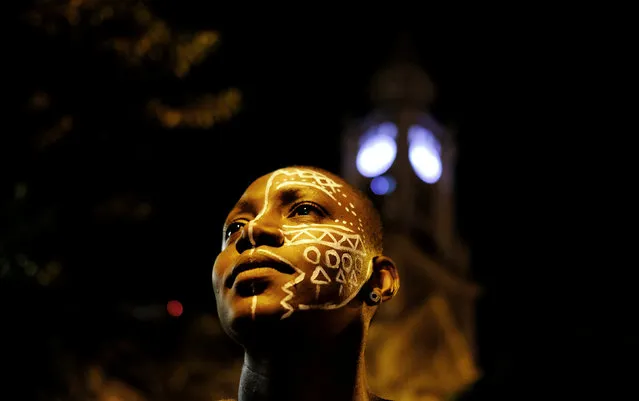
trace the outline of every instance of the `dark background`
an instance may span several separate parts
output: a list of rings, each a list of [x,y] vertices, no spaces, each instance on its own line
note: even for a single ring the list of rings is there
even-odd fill
[[[502,18],[486,10],[487,18],[406,10],[336,18],[332,12],[281,10],[273,20],[260,10],[222,13],[206,2],[156,2],[153,10],[177,31],[215,29],[221,34],[220,46],[184,79],[178,79],[154,65],[132,68],[98,45],[106,37],[131,30],[120,25],[96,28],[63,27],[54,36],[20,21],[7,95],[16,109],[8,114],[1,142],[3,192],[2,257],[11,268],[0,280],[8,311],[8,327],[17,328],[18,366],[45,379],[50,369],[48,347],[55,337],[79,355],[91,355],[99,345],[129,330],[126,309],[132,305],[161,304],[176,298],[184,304],[183,322],[192,315],[215,312],[209,272],[220,243],[221,224],[230,206],[253,179],[274,169],[291,164],[315,165],[338,172],[340,135],[349,118],[362,117],[371,110],[367,90],[373,73],[389,60],[400,33],[410,33],[423,66],[438,87],[432,113],[442,123],[457,128],[459,136],[458,199],[461,229],[472,250],[472,275],[485,291],[477,307],[479,363],[485,375],[468,395],[469,399],[488,399],[516,388],[536,389],[561,383],[574,387],[593,372],[586,366],[597,357],[605,361],[597,364],[611,366],[611,353],[593,350],[601,319],[615,321],[621,312],[593,313],[602,306],[595,302],[564,227],[584,224],[565,193],[576,189],[585,178],[576,167],[582,139],[594,130],[593,95],[587,83],[596,68],[585,61],[604,58],[624,48],[594,40],[588,27],[564,29],[565,18]],[[179,105],[204,92],[217,92],[229,87],[239,88],[244,98],[238,115],[209,129],[165,128],[150,119],[143,109],[151,96]],[[97,207],[115,196],[151,206],[150,217],[140,220],[123,217],[95,218]],[[55,284],[44,288],[24,273],[20,254],[41,265],[56,259],[63,268]],[[43,151],[34,146],[34,137],[66,113],[76,118],[72,132]],[[51,108],[36,114],[27,106],[34,91],[51,92]],[[168,343],[181,336],[183,324],[170,324],[157,341]],[[603,74],[598,89],[611,90],[615,74]],[[614,346],[637,343],[627,329]],[[27,184],[26,196],[16,201],[16,187]],[[587,130],[580,128],[584,118],[592,119]]]

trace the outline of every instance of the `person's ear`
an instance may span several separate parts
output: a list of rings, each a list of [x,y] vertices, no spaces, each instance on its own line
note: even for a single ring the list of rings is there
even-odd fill
[[[390,300],[397,292],[400,285],[400,281],[396,266],[391,258],[384,256],[377,256],[372,259],[372,273],[367,286],[369,291],[374,292],[380,297],[379,302],[384,302]]]

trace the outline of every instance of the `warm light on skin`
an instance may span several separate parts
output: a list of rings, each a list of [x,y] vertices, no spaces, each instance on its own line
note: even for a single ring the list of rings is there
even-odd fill
[[[212,277],[222,329],[246,349],[239,389],[239,400],[259,395],[258,399],[344,399],[363,400],[375,399],[368,389],[363,355],[368,325],[378,305],[391,298],[397,292],[399,281],[394,263],[381,254],[381,228],[377,212],[368,199],[342,179],[330,173],[311,168],[293,167],[275,171],[256,180],[248,187],[226,219],[222,249],[214,263]]]
[[[232,229],[214,268],[214,283],[219,283],[222,273],[222,265],[233,264],[235,259],[240,256],[234,244],[245,234],[253,249],[245,252],[280,261],[290,266],[297,272],[279,285],[281,318],[286,319],[298,310],[319,309],[337,309],[351,301],[371,275],[370,255],[364,240],[363,223],[359,212],[359,200],[346,188],[329,177],[313,170],[290,168],[275,171],[267,177],[251,185],[245,194],[259,195],[253,199],[259,200],[259,212],[253,216],[242,213],[231,212],[226,227]],[[279,231],[283,242],[279,247],[260,246],[258,235],[265,225]],[[267,304],[273,303],[273,289],[263,295],[255,296],[251,301],[250,309],[253,320]],[[286,194],[295,194],[294,207],[290,210],[290,205],[282,205],[279,200]],[[275,280],[281,280],[287,277],[280,274]]]

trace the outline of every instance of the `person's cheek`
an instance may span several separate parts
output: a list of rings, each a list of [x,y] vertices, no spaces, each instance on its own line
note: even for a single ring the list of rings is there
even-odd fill
[[[212,283],[214,291],[217,295],[221,291],[223,275],[225,268],[229,263],[223,250],[218,256],[215,260],[212,270]]]
[[[338,273],[337,282],[339,282],[342,287],[340,289],[340,296],[345,299],[350,297],[353,293],[358,291],[365,279],[363,267],[363,257],[357,253],[353,252],[345,251],[341,253],[340,267]]]
[[[307,277],[304,281],[306,285],[313,286],[315,292],[312,303],[338,303],[350,297],[354,292],[358,291],[365,279],[365,273],[363,267],[363,257],[357,253],[337,249],[320,244],[308,244],[300,251],[304,257],[304,263],[308,266],[303,270],[307,272]]]

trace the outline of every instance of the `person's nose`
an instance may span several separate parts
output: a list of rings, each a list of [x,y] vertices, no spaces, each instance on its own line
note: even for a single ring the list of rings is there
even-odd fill
[[[250,221],[243,229],[240,237],[236,243],[236,248],[238,253],[241,253],[249,249],[261,246],[281,247],[284,243],[284,236],[280,228],[276,225],[263,219]]]

